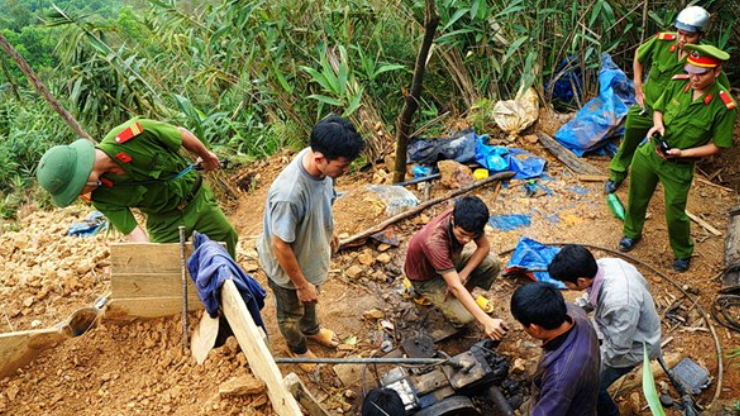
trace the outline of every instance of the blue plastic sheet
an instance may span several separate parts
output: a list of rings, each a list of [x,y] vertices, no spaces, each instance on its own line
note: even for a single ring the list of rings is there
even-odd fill
[[[504,231],[509,231],[521,228],[525,228],[531,226],[531,215],[519,214],[512,214],[508,215],[494,215],[489,218],[488,223],[494,228]]]
[[[71,225],[66,234],[70,236],[87,237],[95,235],[100,232],[108,229],[109,223],[106,217],[100,211],[92,211],[85,220],[80,223],[76,222]]]
[[[485,143],[487,136],[479,136],[477,140],[475,152],[475,161],[487,169],[492,172],[515,171],[514,179],[527,179],[542,176],[547,161],[523,150],[516,148],[508,148],[501,146],[490,146]]]
[[[609,54],[604,53],[601,57],[602,66],[599,75],[599,96],[591,100],[576,114],[575,118],[559,129],[555,136],[556,140],[581,157],[587,152],[595,151],[607,145],[609,138],[621,134],[623,130],[623,122],[629,108],[635,104],[634,91],[634,84],[626,75],[612,60]]]
[[[506,273],[520,274],[523,273],[538,281],[552,284],[561,289],[567,289],[563,283],[551,278],[546,270],[548,266],[560,249],[559,247],[546,246],[538,242],[527,237],[521,237],[505,270]]]
[[[574,103],[574,90],[578,95],[578,99],[582,98],[582,83],[581,68],[577,60],[574,56],[570,56],[561,61],[555,73],[559,77],[551,87],[552,79],[548,80],[545,85],[546,90],[552,89],[552,99],[566,103]],[[567,65],[570,69],[565,69]]]

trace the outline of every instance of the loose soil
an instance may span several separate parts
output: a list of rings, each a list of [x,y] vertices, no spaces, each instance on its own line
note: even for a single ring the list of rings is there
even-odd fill
[[[0,381],[0,415],[33,414],[63,415],[252,415],[273,413],[265,394],[221,398],[218,387],[234,377],[249,375],[249,369],[233,338],[210,354],[207,362],[200,366],[181,352],[180,319],[172,318],[117,325],[104,322],[82,336],[71,339],[41,354],[33,363]],[[116,232],[85,239],[65,236],[68,225],[85,217],[91,209],[81,204],[67,209],[47,212],[29,208],[15,226],[6,226],[0,237],[0,326],[4,332],[50,327],[75,310],[89,305],[110,289],[108,243],[123,240]],[[429,324],[419,317],[431,312],[400,297],[401,271],[405,250],[412,234],[451,205],[445,202],[392,228],[401,245],[393,248],[373,243],[335,255],[329,280],[321,289],[319,308],[323,324],[337,332],[344,345],[340,352],[312,346],[319,356],[368,356],[377,351],[384,336],[375,319],[363,319],[364,311],[379,309],[399,329]],[[553,193],[532,198],[525,196],[522,181],[513,180],[497,194],[492,187],[473,192],[487,203],[493,214],[528,214],[532,219],[531,226],[506,232],[488,228],[487,234],[498,253],[513,248],[522,235],[543,242],[575,242],[615,248],[621,234],[621,224],[606,207],[601,183],[582,183],[536,143],[521,140],[517,145],[547,159],[550,179],[538,181]],[[671,270],[673,257],[668,244],[662,191],[660,187],[651,202],[643,240],[631,255],[655,267],[695,293],[701,306],[707,311],[721,284],[718,277],[723,269],[724,241],[692,223],[692,234],[698,243],[690,272],[678,275]],[[257,263],[255,241],[260,232],[265,198],[271,182],[293,156],[286,153],[245,167],[232,177],[234,184],[241,183],[244,190],[229,207],[229,216],[241,236],[237,261],[263,284],[266,280]],[[336,186],[342,195],[335,204],[335,220],[338,233],[349,236],[385,219],[384,205],[365,188],[368,183],[389,184],[388,168],[380,164],[373,169],[338,179]],[[512,329],[498,349],[518,363],[516,377],[527,382],[541,348],[516,325],[507,308],[512,291],[522,282],[501,277],[487,295],[495,302],[495,315],[510,322]],[[664,319],[663,338],[674,337],[664,351],[684,353],[717,374],[717,359],[713,341],[695,309],[678,313],[686,322]],[[316,374],[305,374],[295,366],[280,366],[284,374],[295,371],[333,414],[357,414],[359,383],[345,387],[329,365],[322,365]],[[687,208],[719,230],[726,230],[728,210],[740,202],[739,194],[695,181]],[[716,326],[726,360],[722,397],[728,405],[740,397],[740,376],[737,365],[727,354],[740,346],[740,335]],[[640,269],[649,280],[660,313],[681,296],[676,289],[645,269]],[[287,349],[279,331],[270,297],[263,312],[274,356],[287,356]],[[649,414],[640,390],[621,391],[618,400],[625,414]],[[454,354],[482,339],[478,328],[472,328],[441,347]],[[588,160],[606,172],[607,157],[595,157]],[[700,403],[710,402],[717,381],[701,396]],[[450,190],[434,185],[432,198],[446,194]],[[617,192],[622,202],[627,203],[627,185]],[[371,385],[375,374],[368,374],[366,384]],[[572,299],[579,293],[568,292],[565,297]],[[191,323],[197,322],[198,314],[192,314]],[[596,250],[597,257],[610,256]],[[681,306],[691,309],[687,300]]]

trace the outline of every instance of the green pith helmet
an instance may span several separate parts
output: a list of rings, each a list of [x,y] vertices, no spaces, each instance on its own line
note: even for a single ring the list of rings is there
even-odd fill
[[[95,146],[89,141],[82,138],[69,145],[55,146],[47,151],[42,157],[37,170],[37,177],[41,186],[51,194],[53,202],[60,207],[67,207],[77,198],[84,187],[93,168],[95,157]]]

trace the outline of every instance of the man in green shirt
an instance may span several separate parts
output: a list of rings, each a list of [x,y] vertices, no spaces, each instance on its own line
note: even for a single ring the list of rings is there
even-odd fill
[[[184,225],[189,236],[195,229],[214,240],[226,242],[229,253],[235,258],[237,234],[217,204],[212,191],[188,159],[178,152],[182,148],[200,157],[205,171],[219,169],[220,162],[217,156],[208,150],[200,140],[186,129],[152,120],[134,118],[115,128],[96,146],[86,140],[81,139],[68,146],[56,146],[45,153],[40,162],[37,174],[40,185],[50,193],[55,204],[61,207],[71,205],[78,196],[89,194],[92,204],[107,217],[117,230],[127,236],[128,241],[167,243],[179,241],[178,227]],[[130,208],[138,208],[146,217],[146,233],[136,220]]]
[[[710,13],[698,6],[690,6],[681,11],[677,17],[675,24],[677,32],[663,32],[649,39],[636,50],[633,65],[635,92],[637,104],[630,108],[626,119],[624,137],[616,154],[609,165],[610,175],[605,187],[606,194],[615,192],[627,176],[628,169],[638,146],[652,126],[652,113],[654,104],[669,85],[674,75],[683,74],[688,55],[685,45],[700,44],[710,22]],[[723,72],[717,80],[729,90],[729,81]],[[647,81],[643,84],[643,77],[645,66],[650,61],[650,69]]]
[[[640,239],[649,201],[658,183],[663,185],[665,196],[665,207],[670,243],[675,256],[673,267],[676,271],[683,272],[689,268],[693,247],[690,235],[690,223],[685,211],[688,193],[692,182],[695,162],[700,158],[719,154],[725,148],[731,147],[733,143],[733,127],[737,114],[736,105],[727,89],[716,82],[721,73],[721,62],[729,60],[729,54],[711,45],[687,45],[686,49],[691,52],[685,69],[688,74],[675,75],[665,91],[654,104],[653,127],[646,133],[651,140],[638,148],[632,164],[629,199],[623,231],[624,236],[619,244],[620,251],[630,251]],[[653,139],[654,132],[658,134],[661,139]]]

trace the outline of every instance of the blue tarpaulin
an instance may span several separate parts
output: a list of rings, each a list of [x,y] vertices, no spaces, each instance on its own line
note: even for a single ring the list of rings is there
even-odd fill
[[[585,104],[572,120],[559,129],[554,138],[581,158],[585,153],[597,150],[608,144],[608,138],[623,134],[623,122],[629,108],[635,104],[634,91],[634,84],[626,75],[612,60],[609,54],[604,53],[601,57],[602,66],[599,75],[599,95]]]
[[[561,289],[567,289],[563,283],[551,278],[546,270],[548,266],[560,249],[559,247],[548,246],[526,237],[521,237],[505,270],[506,273],[524,273],[538,281],[550,283]]]
[[[100,211],[92,211],[85,220],[80,223],[76,222],[71,225],[67,231],[67,235],[71,236],[86,237],[90,237],[108,229],[109,223],[106,217]]]
[[[529,227],[531,224],[531,215],[519,214],[512,214],[508,215],[496,215],[490,216],[488,223],[494,228],[504,231],[510,231],[516,229]]]
[[[478,136],[476,143],[475,156],[475,161],[487,169],[492,172],[515,171],[514,179],[527,179],[541,176],[544,171],[546,161],[523,150],[516,148],[509,148],[501,146],[491,146],[486,144],[487,136]]]

